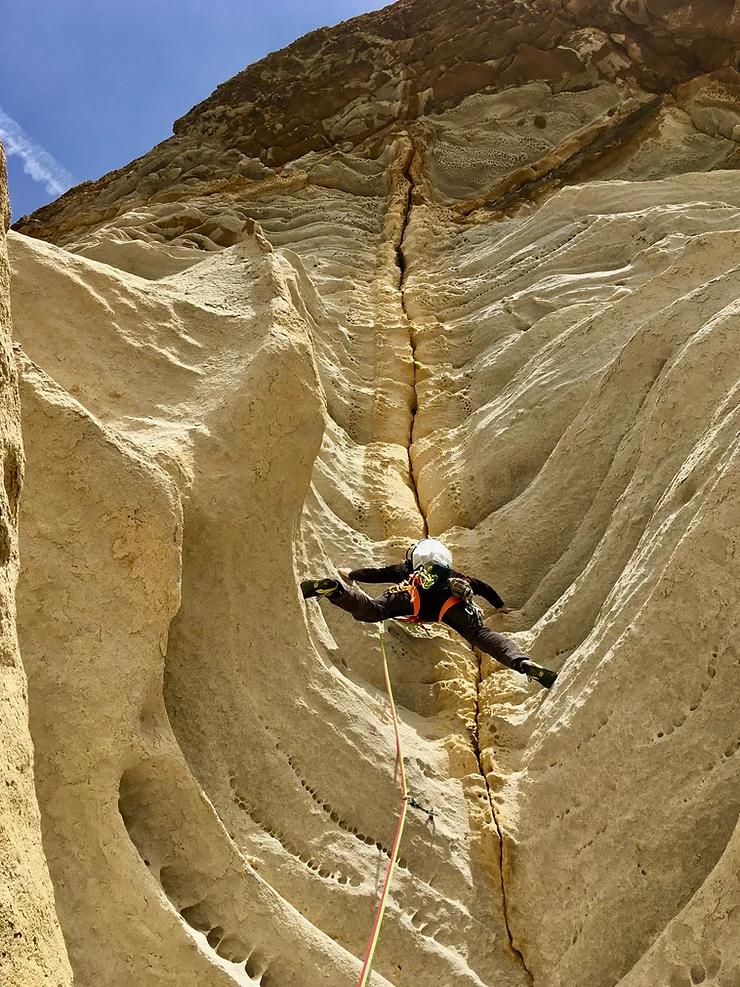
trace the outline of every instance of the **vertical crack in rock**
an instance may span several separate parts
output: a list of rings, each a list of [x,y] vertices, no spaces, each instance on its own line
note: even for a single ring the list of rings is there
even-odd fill
[[[385,550],[430,529],[493,575],[500,557],[513,573],[505,593],[525,602],[537,654],[571,659],[565,687],[546,699],[450,637],[393,636],[414,786],[440,812],[436,832],[412,821],[397,884],[375,983],[483,987],[729,983],[738,960],[732,896],[738,883],[737,706],[735,409],[738,227],[737,144],[736,3],[407,0],[304,37],[223,83],[150,152],[21,220],[13,241],[13,318],[29,358],[19,355],[26,468],[18,609],[19,665],[11,594],[18,567],[15,510],[23,463],[10,343],[5,180],[0,172],[0,445],[5,473],[0,670],[0,791],[11,782],[11,813],[0,800],[0,841],[23,857],[0,889],[0,983],[73,985],[65,942],[78,983],[213,987],[352,984],[392,823],[383,800],[345,794],[355,769],[370,769],[376,791],[395,794],[391,763],[376,764],[379,736],[389,737],[376,707],[377,649],[347,618],[303,610],[293,578],[314,559]],[[269,601],[281,618],[266,626],[257,609]],[[242,559],[260,558],[258,579],[248,580]],[[105,868],[87,849],[106,843]],[[288,736],[300,766],[275,741]],[[509,783],[524,762],[527,784]],[[298,659],[303,673],[285,694]]]
[[[402,153],[402,168],[399,176],[405,187],[401,204],[401,213],[395,255],[399,276],[399,287],[402,315],[406,322],[408,330],[413,375],[412,382],[413,395],[410,410],[409,434],[407,451],[409,478],[423,526],[424,538],[429,534],[427,518],[420,501],[417,479],[414,469],[411,451],[418,405],[416,343],[414,326],[407,309],[405,294],[407,274],[407,263],[404,251],[404,242],[410,222],[413,205],[414,182],[412,170],[415,154],[415,147],[410,141]]]
[[[405,295],[408,270],[407,259],[404,250],[404,243],[410,223],[413,206],[414,182],[412,169],[415,153],[414,143],[409,143],[402,152],[399,179],[405,186],[401,202],[400,218],[395,245],[395,255],[399,276],[398,282],[402,312],[408,326],[411,355],[413,366],[413,398],[408,443],[409,475],[419,512],[424,524],[424,536],[429,534],[427,519],[420,502],[417,480],[413,467],[411,453],[416,415],[418,407],[416,342],[414,325],[407,308]],[[533,976],[520,949],[515,945],[509,919],[507,893],[504,875],[504,846],[503,833],[497,817],[489,784],[483,764],[479,736],[480,706],[480,693],[482,682],[482,655],[475,649],[471,649],[475,660],[476,673],[475,690],[475,718],[471,733],[471,744],[479,771],[484,783],[493,823],[497,832],[499,849],[499,868],[503,914],[507,937],[513,954],[517,957],[529,981],[534,984]]]
[[[491,812],[491,817],[497,833],[499,848],[499,867],[503,914],[506,931],[512,952],[517,956],[530,982],[534,985],[534,977],[528,966],[522,951],[515,944],[510,924],[506,884],[504,873],[504,835],[494,805],[492,794],[484,766],[480,741],[481,689],[483,679],[482,668],[482,653],[473,648],[472,652],[475,659],[476,674],[475,689],[475,718],[471,733],[472,746],[480,774],[484,783]]]

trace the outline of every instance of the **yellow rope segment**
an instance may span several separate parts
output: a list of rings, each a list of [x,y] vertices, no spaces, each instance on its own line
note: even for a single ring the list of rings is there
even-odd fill
[[[396,867],[398,852],[405,824],[408,807],[406,780],[400,734],[384,642],[384,624],[380,623],[380,643],[386,688],[395,735],[396,751],[396,762],[398,767],[402,797],[402,803],[385,879],[378,904],[371,934],[366,951],[362,970],[356,987],[366,987],[370,976],[373,958],[379,937],[394,872]]]

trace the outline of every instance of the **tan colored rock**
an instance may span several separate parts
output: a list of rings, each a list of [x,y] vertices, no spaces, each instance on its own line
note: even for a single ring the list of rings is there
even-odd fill
[[[740,102],[740,73],[734,69],[729,67],[709,75],[696,78],[680,86],[677,90],[679,101],[686,109],[698,129],[706,133],[719,133],[738,142],[737,120],[738,106]]]
[[[515,613],[488,618],[561,675],[551,694],[476,654],[446,632],[390,625],[386,641],[399,708],[411,792],[436,818],[412,811],[375,965],[377,987],[734,985],[737,977],[738,660],[738,322],[740,214],[731,66],[738,23],[700,3],[404,3],[307,38],[234,78],[177,124],[178,135],[124,169],[64,197],[21,227],[58,242],[10,237],[28,455],[19,607],[49,864],[78,986],[260,983],[265,987],[356,983],[399,805],[376,629],[298,597],[297,580],[345,564],[396,559],[427,531],[449,542],[460,565],[496,585]]]
[[[648,952],[620,983],[624,987],[646,987],[655,983],[684,982],[700,983],[704,982],[731,983],[738,978],[737,943],[740,939],[740,891],[738,879],[740,864],[738,853],[738,826],[722,855],[702,885],[656,940]]]
[[[287,906],[240,854],[189,771],[171,731],[162,700],[162,664],[170,620],[178,605],[182,524],[179,497],[165,472],[109,431],[24,356],[22,366],[24,414],[30,434],[26,510],[31,510],[23,542],[24,572],[19,604],[32,693],[36,698],[33,730],[39,737],[39,789],[49,827],[47,855],[59,892],[59,916],[68,934],[77,983],[180,983],[186,975],[208,984],[301,982],[303,969],[309,984],[324,958],[348,976],[352,961]],[[95,927],[96,948],[90,948],[88,929]],[[64,599],[64,614],[55,609],[58,598]]]
[[[13,238],[19,329],[25,347],[69,389],[85,390],[85,400],[143,453],[160,461],[176,479],[186,499],[183,606],[173,626],[167,653],[167,705],[188,763],[236,843],[282,897],[298,906],[311,921],[359,956],[373,895],[369,895],[360,909],[345,909],[342,888],[364,887],[352,828],[364,835],[388,829],[392,821],[392,756],[374,766],[387,790],[375,808],[346,797],[356,783],[353,765],[366,762],[357,726],[369,717],[367,730],[380,710],[368,705],[361,691],[344,696],[339,668],[352,669],[379,686],[378,668],[366,646],[357,651],[363,632],[340,614],[325,613],[331,638],[322,622],[312,645],[291,622],[300,611],[292,594],[290,517],[297,519],[303,506],[304,552],[357,561],[384,532],[379,518],[357,513],[348,500],[357,488],[347,477],[361,476],[380,499],[384,488],[373,481],[373,441],[352,448],[345,427],[361,436],[385,425],[373,414],[374,400],[358,406],[359,417],[343,417],[345,386],[332,369],[338,353],[323,348],[341,336],[327,313],[334,291],[323,300],[306,276],[313,250],[317,261],[327,262],[325,235],[319,236],[316,248],[300,234],[301,224],[291,223],[302,257],[281,247],[266,253],[262,234],[164,281],[147,282],[28,240]],[[407,268],[404,305],[412,320],[419,406],[414,423],[417,438],[412,449],[420,498],[435,533],[448,529],[456,517],[455,490],[488,492],[488,496],[465,507],[467,532],[458,528],[445,534],[469,565],[499,585],[509,600],[521,605],[521,624],[534,627],[528,636],[541,659],[551,661],[554,651],[569,653],[580,640],[580,650],[596,668],[622,617],[598,617],[609,588],[635,581],[639,566],[640,515],[624,501],[626,532],[619,512],[613,514],[612,531],[602,529],[632,470],[642,502],[659,504],[669,514],[671,481],[680,490],[682,464],[706,427],[708,463],[729,453],[723,417],[712,419],[713,399],[719,407],[738,367],[732,350],[715,349],[730,343],[727,301],[734,297],[732,261],[737,254],[739,205],[733,174],[713,176],[714,198],[706,200],[706,177],[643,185],[593,186],[562,193],[525,223],[513,221],[510,236],[492,238],[485,224],[477,223],[442,236],[427,210],[413,211],[404,246]],[[537,984],[560,984],[557,958],[564,947],[556,944],[576,920],[583,898],[577,895],[566,910],[562,890],[556,882],[558,904],[539,914],[537,910],[547,894],[543,878],[560,881],[560,868],[543,868],[539,861],[557,857],[557,852],[539,837],[556,799],[549,785],[564,797],[568,790],[562,779],[537,779],[543,793],[531,796],[532,781],[518,795],[520,764],[537,757],[548,716],[554,723],[554,747],[562,747],[558,718],[583,709],[584,727],[573,725],[566,735],[572,745],[583,744],[592,717],[602,714],[578,696],[593,694],[594,684],[571,697],[566,683],[540,711],[541,697],[513,682],[516,677],[484,665],[482,682],[476,687],[478,672],[459,645],[419,641],[403,632],[390,638],[399,698],[404,705],[443,727],[444,760],[411,728],[406,740],[425,773],[412,775],[414,790],[435,807],[443,802],[435,840],[426,846],[422,829],[418,852],[413,830],[397,893],[400,911],[391,910],[377,967],[393,982],[400,982],[397,965],[409,971],[409,982],[422,983],[446,963],[450,983],[485,982],[515,974],[516,956],[507,962],[506,938],[493,934],[492,918],[482,922],[489,943],[480,958],[470,948],[481,943],[472,931],[447,939],[448,917],[432,938],[433,963],[421,943],[454,904],[470,913],[484,905],[478,893],[460,883],[464,868],[453,834],[469,830],[469,868],[494,897],[502,879],[497,872],[496,829],[479,831],[492,818],[473,806],[485,789],[476,758],[481,758],[494,798],[505,839],[504,870],[509,930]],[[288,370],[284,355],[278,363],[268,348],[248,380],[273,380],[279,403],[257,403],[255,385],[240,382],[242,373],[219,368],[247,366],[234,346],[253,346],[249,320],[261,320],[260,311],[275,285],[284,299],[279,307],[310,342],[328,408],[334,407],[335,420],[326,419],[323,449],[302,484],[292,505],[285,497],[299,475],[300,457],[278,445],[269,456],[258,451],[263,426],[279,437],[294,434],[289,418],[296,410],[306,426],[321,409],[309,414],[313,384],[309,383],[301,399],[300,373]],[[140,833],[139,789],[160,788],[161,770],[125,775],[121,807],[136,845],[147,860],[153,855],[166,862],[157,874],[172,904],[211,936],[212,944],[229,957],[256,950],[277,965],[286,959],[264,948],[271,923],[261,931],[259,944],[245,943],[239,931],[245,919],[210,902],[213,893],[203,881],[193,883],[190,851],[183,857],[163,840],[162,830],[148,826]],[[654,898],[646,897],[647,918],[636,928],[623,928],[620,908],[624,895],[613,895],[613,915],[602,905],[591,920],[605,924],[582,942],[590,964],[579,954],[561,977],[583,984],[600,978],[613,983],[649,944],[648,921],[661,922]],[[640,737],[631,717],[643,723],[643,702],[661,708],[666,698],[630,685],[631,663],[642,661],[642,644],[624,657],[626,680],[605,672],[601,688],[612,691],[625,705],[613,719],[616,728],[624,720],[625,737]],[[675,408],[692,412],[682,431],[671,421],[672,458],[666,458],[658,442],[646,439],[659,423],[660,400],[673,407],[675,393],[695,395]],[[516,479],[516,451],[542,466],[522,498]],[[597,832],[605,799],[601,796],[580,806],[585,832]],[[675,889],[662,891],[663,908],[669,908],[701,877],[680,871]],[[577,790],[596,785],[608,748],[600,751],[585,779],[572,770],[568,777]],[[701,728],[722,750],[730,750],[733,718],[722,735],[716,715]],[[457,468],[476,467],[459,480],[438,463],[432,471],[427,450],[448,456],[454,452]],[[620,874],[620,864],[592,852],[588,873],[597,884],[603,873]],[[293,712],[283,725],[284,707],[300,695],[299,709],[321,709],[321,730]],[[486,276],[482,289],[460,289],[450,278],[450,256],[456,257],[459,278]],[[663,461],[638,466],[627,430]],[[655,536],[661,553],[670,552],[689,522],[674,520],[675,534]],[[451,352],[468,355],[477,372],[446,364],[454,333],[462,333]],[[424,889],[433,847],[440,848],[434,895]],[[722,368],[710,391],[694,389],[706,376],[706,359]],[[651,834],[656,847],[675,844],[666,819]],[[240,409],[242,391],[251,395],[249,407],[260,408],[258,431]],[[688,626],[682,629],[688,663],[707,638],[692,638]],[[685,355],[663,384],[659,366],[688,345]],[[642,635],[649,643],[648,626],[668,628],[667,620],[646,610]],[[655,743],[655,773],[669,769],[657,740],[652,733],[640,743]],[[329,756],[324,746],[327,724],[334,723],[341,741]],[[275,517],[274,476],[280,476],[284,522]],[[569,541],[564,507],[575,525],[590,502],[594,506]],[[321,652],[328,644],[338,664],[327,680]],[[610,466],[605,422],[622,448]],[[733,687],[732,658],[718,687],[720,697]],[[80,963],[84,981],[100,976],[87,955]],[[720,786],[717,797],[730,819],[737,808]],[[258,486],[244,486],[245,464],[269,499],[262,505]],[[565,816],[564,831],[552,833],[557,848],[567,845],[570,829]],[[316,849],[325,845],[327,826],[335,827],[329,859]],[[625,759],[624,742],[604,732],[604,740]],[[280,627],[266,623],[264,607],[279,609]],[[415,902],[416,924],[406,925],[404,902]],[[611,949],[593,952],[589,943],[615,937]],[[42,306],[53,313],[53,325],[40,332]],[[630,829],[614,837],[616,849],[624,846],[635,822],[628,815]],[[632,806],[637,797],[628,774],[623,797]],[[82,908],[71,926],[70,939],[79,939],[76,921],[88,921]],[[656,388],[656,412],[645,401],[645,388]],[[678,680],[670,658],[665,671],[675,692]],[[507,698],[522,712],[512,722],[504,704]],[[463,299],[463,312],[447,311],[448,299]],[[30,668],[41,646],[24,645]],[[459,813],[466,794],[472,800],[465,824]],[[356,284],[361,280],[362,264],[350,254]],[[102,361],[115,373],[103,379],[94,369]],[[481,751],[466,737],[465,724],[480,738]],[[727,629],[728,613],[720,608],[715,624]],[[502,461],[513,470],[511,487],[500,470]],[[397,505],[399,494],[386,487],[389,507]],[[487,408],[486,393],[501,393],[492,409]],[[450,426],[466,430],[454,438],[441,433]],[[484,444],[467,454],[465,446],[473,437]],[[374,373],[368,380],[383,392],[383,378]],[[707,832],[701,827],[696,835],[708,852]],[[48,295],[41,300],[33,285],[45,283]],[[475,964],[466,974],[455,954]],[[288,541],[282,549],[275,533],[285,529]],[[94,469],[95,477],[108,477],[112,467]],[[699,180],[705,193],[703,205],[696,205]],[[684,751],[675,762],[684,772],[688,756]],[[620,608],[632,615],[631,592]],[[723,833],[720,829],[711,844],[721,850]],[[28,578],[38,568],[29,551]],[[364,449],[366,466],[358,471],[359,449]],[[727,502],[731,517],[738,504],[731,494]],[[603,458],[604,479],[597,469],[596,453]],[[618,539],[621,555],[609,546],[608,538]],[[65,773],[64,756],[51,773]],[[681,800],[681,785],[674,779],[670,786]],[[498,318],[500,343],[490,331]],[[300,302],[302,317],[292,314],[294,301]],[[38,432],[38,423],[29,422],[29,437]],[[660,512],[655,519],[656,531],[664,530]],[[199,532],[190,549],[187,531]],[[647,859],[650,835],[641,837]],[[420,681],[432,681],[431,692],[420,688]],[[20,599],[39,600],[38,589]],[[535,436],[543,451],[533,458]],[[98,546],[104,538],[103,529],[91,541]],[[50,558],[41,541],[38,558]],[[192,398],[190,379],[201,382]],[[360,544],[352,544],[351,531],[359,532]],[[178,804],[174,793],[159,800]],[[296,218],[302,209],[300,198],[293,207]],[[88,332],[77,332],[81,315]],[[406,959],[393,966],[393,957],[402,953]],[[297,450],[308,449],[299,433]],[[709,568],[702,567],[705,577],[714,585]],[[210,573],[220,573],[210,591]],[[579,568],[590,558],[589,566],[579,578]],[[533,914],[537,915],[536,931],[529,929]],[[440,285],[434,285],[438,256]],[[688,674],[685,687],[691,692],[693,677]],[[115,605],[111,598],[103,606],[103,613]],[[510,420],[524,431],[511,433]],[[557,278],[551,256],[559,257]],[[49,511],[39,506],[34,512],[44,517]],[[99,311],[99,298],[112,300]],[[554,443],[559,452],[555,459],[549,451]],[[448,772],[459,782],[442,781]],[[27,502],[33,512],[33,486]],[[142,970],[135,982],[147,983]],[[219,437],[212,452],[210,435]],[[548,916],[558,917],[551,931]],[[455,395],[455,379],[464,390]],[[464,730],[454,728],[451,713]],[[680,285],[679,302],[671,297]],[[708,506],[702,516],[716,516]],[[259,676],[248,671],[254,661]],[[60,859],[70,857],[65,844]],[[635,213],[636,197],[644,208]],[[592,428],[594,445],[585,438]],[[546,532],[557,529],[559,541]],[[246,740],[250,751],[238,752]],[[643,488],[649,475],[651,492]],[[136,921],[130,932],[136,942]],[[393,229],[390,217],[383,229]]]
[[[3,484],[0,499],[0,611],[3,620],[0,635],[0,981],[4,987],[30,987],[39,983],[49,987],[67,987],[73,982],[54,906],[54,895],[42,845],[41,822],[34,787],[34,754],[28,727],[28,699],[26,678],[19,654],[15,625],[15,590],[18,571],[17,517],[23,470],[16,368],[11,337],[9,274],[5,237],[10,214],[4,152],[0,144],[0,363],[2,367],[2,389],[0,393],[0,438],[3,466]]]
[[[387,525],[403,532],[408,486],[391,487],[388,469],[408,471],[407,450],[382,439],[389,425],[382,376],[341,426],[345,383],[336,375],[322,330],[333,324],[295,256],[267,251],[257,236],[156,285],[33,241],[15,237],[15,288],[24,347],[56,376],[54,385],[30,364],[23,364],[29,462],[21,607],[24,650],[39,703],[66,740],[42,721],[35,728],[48,740],[40,796],[57,821],[47,852],[57,882],[69,890],[59,903],[79,981],[150,983],[152,956],[136,951],[137,936],[156,934],[157,981],[233,960],[263,982],[322,983],[327,963],[341,982],[352,982],[350,954],[362,955],[372,915],[378,869],[391,836],[397,797],[383,703],[360,687],[328,637],[308,626],[296,595],[293,557],[302,511],[307,538],[322,537],[325,552],[353,530],[381,539]],[[456,646],[436,688],[420,688],[417,677],[398,670],[399,696],[420,711],[445,711],[437,741],[408,730],[407,743],[420,767],[408,766],[416,790],[430,791],[424,772],[431,772],[441,809],[434,834],[418,818],[411,821],[399,879],[405,899],[389,913],[378,971],[395,980],[400,966],[408,982],[433,984],[441,972],[450,983],[475,984],[493,964],[504,983],[524,983],[518,959],[508,948],[498,884],[479,895],[477,869],[496,859],[495,838],[478,830],[486,815],[465,800],[483,785],[457,705],[444,689],[468,691],[476,670]],[[180,487],[184,510],[182,605],[168,637],[165,681],[168,712],[190,769],[156,717],[159,670],[177,573],[147,559],[178,548],[167,532],[167,512],[136,469],[126,481],[115,464],[129,443],[167,468]],[[50,682],[43,657],[51,629],[39,622],[38,611],[54,610],[42,587],[70,586],[58,647],[84,663],[95,659],[100,697],[84,731],[65,729],[65,707],[75,716],[79,703],[56,705],[60,683]],[[114,833],[107,858],[112,890],[78,896],[70,873],[101,866],[83,852],[96,826]],[[86,807],[54,797],[60,776],[102,742],[111,749],[98,768],[85,761],[90,787]],[[58,415],[80,428],[88,414],[58,387],[79,392],[110,429],[96,441],[107,459],[99,463]],[[358,469],[368,501],[364,513],[327,487]],[[56,530],[69,533],[60,553],[53,551],[48,525],[37,524],[58,500],[73,505],[78,517],[58,517]],[[109,945],[105,967],[84,945],[83,929],[95,920]],[[43,281],[54,298],[54,326],[39,330],[36,285]],[[117,601],[130,565],[164,600],[142,598],[135,577],[123,608]],[[357,763],[372,765],[376,802],[357,797]],[[371,639],[351,661],[380,682]],[[469,750],[450,780],[446,745],[458,743]],[[487,933],[461,946],[455,928],[471,924]],[[413,642],[392,634],[389,647],[394,663]],[[143,896],[162,911],[137,918],[133,902]],[[44,466],[55,448],[65,450],[54,478]],[[270,918],[260,912],[260,887],[273,897]],[[303,718],[300,709],[320,710],[327,730],[316,734],[315,713]],[[116,607],[123,623],[96,635]],[[123,828],[114,816],[120,779]],[[418,662],[437,662],[436,652],[419,652]],[[71,666],[71,682],[86,679],[81,667]],[[182,829],[183,805],[197,820]],[[101,899],[106,901],[107,929],[100,928]],[[118,298],[114,317],[100,300]],[[470,844],[477,865],[473,869],[462,847]],[[121,373],[99,375],[100,361]],[[280,517],[273,485],[281,478]],[[132,859],[129,835],[142,856]],[[130,671],[118,682],[121,660]],[[81,316],[89,332],[75,331]]]

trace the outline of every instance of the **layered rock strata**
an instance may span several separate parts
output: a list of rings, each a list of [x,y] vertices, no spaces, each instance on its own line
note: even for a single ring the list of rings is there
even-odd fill
[[[581,0],[465,0],[404,0],[387,8],[311,34],[250,67],[227,82],[175,124],[174,136],[125,167],[74,189],[18,225],[20,230],[108,260],[134,254],[128,242],[171,243],[181,237],[204,248],[229,246],[240,238],[246,217],[227,208],[230,203],[311,183],[371,195],[375,184],[372,164],[401,132],[410,131],[430,164],[430,180],[415,191],[466,210],[479,201],[505,208],[563,180],[586,176],[652,178],[737,164],[740,17],[730,1],[620,0],[607,4]],[[146,202],[159,204],[149,225],[137,211]],[[368,164],[359,170],[343,158],[358,153]]]
[[[351,984],[356,979],[394,827],[399,795],[375,629],[298,598],[296,580],[338,565],[394,559],[425,532],[445,539],[462,567],[494,583],[516,612],[489,619],[561,674],[550,695],[444,633],[391,625],[387,637],[412,793],[436,815],[413,812],[377,959],[373,983],[414,986],[736,984],[739,972],[737,850],[740,659],[737,648],[739,198],[736,14],[702,4],[464,4],[401,4],[305,39],[237,77],[176,124],[176,136],[125,169],[74,191],[25,222],[11,240],[27,463],[18,623],[28,676],[45,847],[77,984]]]

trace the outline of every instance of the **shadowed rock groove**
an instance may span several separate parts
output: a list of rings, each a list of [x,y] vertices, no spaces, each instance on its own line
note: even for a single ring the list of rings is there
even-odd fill
[[[486,772],[483,765],[479,736],[480,704],[480,690],[482,682],[482,654],[476,649],[471,649],[476,660],[475,724],[471,732],[471,742],[479,771],[484,783],[493,822],[497,832],[499,845],[499,868],[501,887],[503,913],[505,925],[510,947],[519,960],[529,979],[534,985],[534,978],[520,949],[515,945],[509,919],[507,892],[504,874],[504,836],[496,812]]]
[[[406,307],[405,298],[405,286],[407,275],[407,265],[404,249],[404,241],[410,222],[413,203],[414,182],[411,170],[416,152],[412,144],[407,153],[401,177],[406,184],[406,193],[402,208],[401,223],[398,241],[395,254],[399,275],[399,290],[403,315],[408,327],[413,373],[413,401],[410,408],[409,441],[407,452],[409,477],[419,515],[422,520],[424,538],[429,534],[427,519],[420,502],[418,488],[411,455],[411,447],[413,443],[414,428],[418,406],[417,378],[418,370],[414,328]]]
[[[412,173],[415,151],[412,146],[407,156],[401,176],[407,185],[398,244],[396,248],[396,261],[399,271],[399,288],[403,313],[408,325],[413,368],[413,383],[414,401],[411,411],[408,454],[409,460],[409,475],[419,513],[423,521],[425,538],[429,533],[428,521],[422,507],[411,456],[411,448],[418,403],[417,380],[418,366],[416,351],[414,326],[406,308],[405,297],[405,287],[407,275],[407,265],[404,249],[404,242],[411,218],[413,203],[414,182]],[[479,771],[484,783],[492,818],[498,835],[499,847],[499,867],[504,921],[511,950],[518,958],[529,980],[534,984],[534,978],[521,951],[515,945],[509,920],[507,896],[504,874],[504,838],[497,816],[482,759],[479,740],[480,688],[482,680],[482,659],[478,650],[472,649],[476,661],[475,724],[471,732],[471,744]]]

